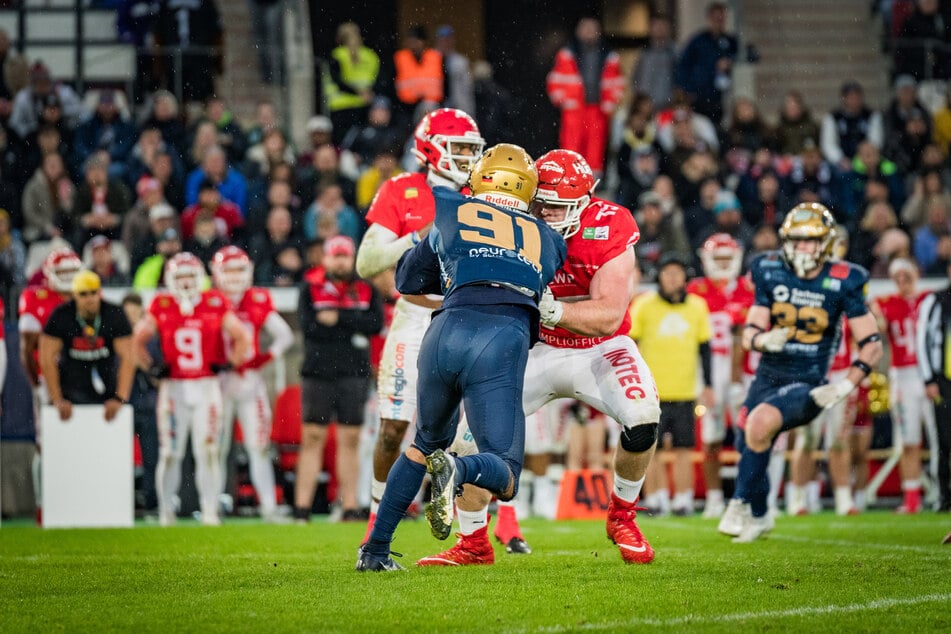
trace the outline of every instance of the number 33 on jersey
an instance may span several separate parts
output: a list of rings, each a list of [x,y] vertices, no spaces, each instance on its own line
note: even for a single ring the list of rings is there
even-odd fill
[[[155,320],[159,336],[162,353],[169,370],[171,379],[192,379],[213,376],[211,365],[225,359],[222,331],[224,317],[230,309],[228,299],[218,290],[209,290],[202,293],[201,298],[191,315],[183,315],[174,297],[167,293],[157,294],[150,305],[149,312]]]

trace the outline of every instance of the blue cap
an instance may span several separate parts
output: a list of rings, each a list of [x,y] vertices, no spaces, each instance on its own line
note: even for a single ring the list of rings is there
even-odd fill
[[[738,199],[735,194],[728,190],[721,190],[717,195],[713,208],[714,215],[719,215],[721,212],[729,210],[740,210],[741,206]]]
[[[450,25],[442,25],[437,28],[435,33],[436,37],[440,38],[447,37],[454,35],[454,28]]]

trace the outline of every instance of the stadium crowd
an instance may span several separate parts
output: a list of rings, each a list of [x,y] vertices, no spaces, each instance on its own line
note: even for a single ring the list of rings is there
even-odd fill
[[[164,88],[147,92],[140,106],[122,90],[102,87],[82,94],[53,78],[43,62],[19,56],[9,33],[0,32],[0,298],[11,307],[25,287],[44,285],[43,259],[56,248],[71,247],[107,286],[149,290],[162,287],[165,264],[183,251],[196,255],[210,274],[213,256],[229,244],[243,248],[253,262],[254,286],[289,287],[307,283],[309,271],[323,265],[323,243],[344,235],[359,248],[376,192],[392,176],[419,170],[412,131],[425,115],[442,106],[464,109],[473,116],[487,142],[519,140],[511,120],[511,96],[493,80],[489,64],[470,61],[454,49],[452,26],[438,27],[432,48],[425,28],[411,27],[392,65],[383,65],[354,22],[340,25],[322,83],[327,108],[306,122],[307,143],[295,148],[273,102],[260,101],[252,122],[237,121],[225,100],[186,77],[186,98],[201,103],[200,114],[190,121],[177,97]],[[798,203],[819,202],[831,210],[848,245],[844,258],[868,269],[873,278],[888,278],[896,260],[909,261],[922,276],[945,276],[951,258],[951,84],[942,107],[932,111],[918,98],[919,68],[904,59],[888,104],[867,104],[861,85],[843,77],[839,104],[807,104],[794,88],[787,92],[773,126],[762,112],[776,106],[731,93],[730,67],[738,54],[735,38],[724,30],[725,5],[711,2],[707,25],[678,52],[671,41],[669,21],[660,15],[651,20],[650,38],[629,78],[618,74],[615,54],[605,48],[596,20],[582,20],[571,44],[556,59],[547,86],[552,103],[562,109],[561,145],[580,152],[614,188],[600,194],[631,211],[641,230],[635,249],[642,279],[653,282],[665,256],[678,255],[690,276],[703,274],[702,247],[715,233],[733,237],[746,264],[756,255],[780,247],[778,230],[787,211]],[[576,81],[583,100],[597,112],[567,118],[563,83]],[[582,142],[564,126],[588,126],[592,116],[605,117],[597,126],[602,142]],[[933,2],[922,0],[908,19],[926,16]],[[382,301],[392,307],[397,297],[393,289]],[[567,57],[580,61],[565,71]]]

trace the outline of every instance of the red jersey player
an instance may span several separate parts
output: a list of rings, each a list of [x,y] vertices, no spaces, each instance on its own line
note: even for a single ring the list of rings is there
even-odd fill
[[[431,188],[438,186],[461,190],[467,183],[469,168],[482,153],[484,142],[473,119],[460,109],[442,108],[425,115],[414,132],[414,153],[425,168],[425,172],[400,174],[383,183],[372,202],[366,217],[369,227],[362,240],[356,261],[356,272],[364,279],[371,280],[395,266],[402,254],[427,235],[435,215],[435,204]],[[374,450],[371,514],[367,532],[368,537],[390,468],[400,454],[400,446],[409,424],[416,419],[416,360],[422,339],[431,319],[432,311],[441,304],[441,299],[422,296],[404,296],[397,300],[378,371],[378,406],[381,423]]]
[[[275,309],[268,289],[252,287],[253,265],[246,252],[236,246],[225,246],[214,255],[211,265],[215,287],[227,296],[237,317],[250,335],[250,347],[244,361],[236,369],[220,373],[223,430],[221,446],[221,471],[223,484],[228,471],[228,457],[231,447],[233,423],[236,416],[241,421],[244,443],[248,456],[251,481],[258,495],[261,517],[266,521],[277,521],[281,519],[276,513],[276,501],[274,471],[269,455],[271,424],[271,412],[266,386],[260,369],[282,355],[293,343],[294,337],[290,327]],[[266,351],[261,351],[259,341],[262,330],[268,333],[271,343]],[[233,344],[229,339],[226,343],[229,352]]]
[[[40,410],[49,400],[45,385],[40,374],[38,359],[39,337],[53,309],[70,298],[72,279],[82,266],[81,260],[71,248],[63,247],[54,250],[45,258],[42,269],[45,279],[45,285],[27,287],[20,295],[18,308],[19,318],[18,325],[20,340],[20,360],[33,389],[34,421],[36,450],[32,465],[34,489],[38,522],[41,516],[40,444],[41,440]]]
[[[571,397],[590,405],[617,421],[623,427],[614,460],[614,489],[610,500],[606,525],[608,538],[615,542],[625,563],[649,563],[655,554],[636,524],[636,504],[655,445],[660,411],[658,394],[651,374],[632,339],[627,336],[630,328],[629,306],[634,290],[634,245],[641,235],[628,209],[591,196],[596,183],[590,167],[579,153],[555,149],[535,161],[539,174],[539,215],[566,238],[568,249],[566,261],[538,306],[541,314],[541,341],[531,349],[526,370],[522,409],[530,414],[557,397]],[[494,562],[484,514],[488,500],[484,491],[470,488],[457,502],[460,519],[460,539],[452,549],[417,562],[421,565],[456,565]],[[462,451],[473,451],[458,442],[453,447]],[[503,540],[510,535],[497,531],[495,536]]]
[[[746,319],[746,315],[754,300],[754,289],[748,277],[739,277],[743,253],[738,243],[728,234],[718,233],[706,239],[699,252],[705,276],[688,282],[687,292],[699,296],[706,302],[710,316],[711,334],[711,369],[714,406],[712,411],[706,411],[701,420],[701,437],[704,448],[704,473],[706,489],[705,518],[719,518],[725,508],[720,471],[720,453],[726,432],[727,417],[733,420],[745,391],[740,381],[741,367],[744,357],[738,334]]]
[[[900,440],[895,440],[896,445],[900,442],[902,449],[900,465],[904,501],[897,511],[904,513],[918,513],[921,509],[921,459],[922,427],[929,431],[929,438],[934,439],[935,422],[934,410],[925,394],[925,387],[917,366],[916,341],[916,324],[919,306],[927,293],[917,291],[918,270],[910,260],[899,258],[891,262],[887,273],[897,286],[897,293],[876,298],[871,306],[881,329],[887,333],[891,355],[889,383],[892,413],[900,433]]]
[[[205,279],[204,266],[196,256],[186,252],[175,255],[166,263],[164,277],[168,292],[156,293],[146,314],[136,327],[134,335],[137,353],[145,364],[152,365],[144,345],[157,333],[164,361],[157,405],[157,418],[159,437],[159,459],[156,474],[161,525],[174,523],[176,514],[174,499],[179,489],[181,464],[185,451],[185,442],[189,434],[196,467],[196,485],[198,490],[203,525],[220,525],[217,502],[220,489],[220,449],[222,397],[214,366],[225,358],[223,333],[233,341],[229,360],[236,368],[246,360],[250,346],[250,336],[233,311],[226,296],[218,290],[203,290]]]

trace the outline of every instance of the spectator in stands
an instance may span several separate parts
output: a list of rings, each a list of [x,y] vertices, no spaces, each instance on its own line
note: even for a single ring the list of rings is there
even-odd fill
[[[640,51],[631,77],[631,88],[633,93],[647,95],[659,109],[665,108],[673,96],[673,79],[677,61],[677,54],[671,36],[670,20],[664,16],[653,16],[650,21],[649,34],[650,40],[648,46]]]
[[[925,223],[914,232],[914,255],[925,276],[942,275],[946,268],[951,255],[951,211],[944,197],[933,197],[927,202],[926,207]]]
[[[169,258],[182,251],[182,243],[178,232],[173,228],[169,228],[159,235],[155,244],[155,252],[146,257],[135,271],[133,278],[133,287],[137,290],[144,290],[155,289],[162,285],[165,264]]]
[[[719,180],[714,175],[706,178],[700,183],[698,199],[696,203],[684,205],[684,225],[692,252],[701,247],[706,234],[705,229],[713,224],[714,220],[713,210],[722,186]]]
[[[894,63],[895,74],[907,74],[921,81],[935,79],[948,79],[951,74],[951,56],[947,47],[951,39],[951,25],[941,13],[939,0],[917,0],[915,10],[903,21],[899,33],[899,40],[895,48]]]
[[[196,215],[191,229],[192,233],[191,237],[183,242],[183,250],[192,253],[202,261],[206,268],[210,270],[210,264],[216,252],[231,242],[219,234],[215,216],[211,212],[202,210]]]
[[[494,80],[492,67],[486,60],[478,60],[473,64],[474,94],[476,102],[476,108],[475,117],[481,134],[486,140],[486,147],[490,147],[507,139],[513,138],[512,122],[517,114],[517,105],[510,91],[499,84]]]
[[[618,203],[630,209],[636,207],[638,200],[643,193],[652,189],[660,169],[660,161],[657,151],[650,145],[640,145],[633,149],[626,141],[622,143],[618,156],[618,164],[619,186],[617,196]]]
[[[317,115],[308,119],[305,127],[310,143],[310,149],[301,153],[297,158],[297,165],[303,167],[312,164],[314,151],[324,145],[330,145],[333,147],[332,139],[333,127],[331,120],[327,117],[323,115]]]
[[[731,111],[730,124],[725,133],[724,150],[728,152],[735,150],[743,150],[750,155],[760,148],[774,143],[773,133],[762,117],[756,105],[752,99],[745,97],[737,97],[734,101],[733,107]]]
[[[101,234],[95,236],[88,242],[84,251],[88,254],[88,258],[84,256],[84,262],[88,268],[99,276],[103,287],[127,287],[131,282],[128,272],[123,270],[113,255],[113,242]]]
[[[61,110],[66,127],[70,129],[74,128],[82,110],[81,101],[73,89],[62,83],[53,83],[49,70],[39,61],[31,67],[29,78],[29,84],[18,92],[14,99],[8,125],[21,139],[25,139],[39,128],[42,114],[46,106],[49,95],[55,95],[55,100]]]
[[[886,153],[895,163],[902,175],[917,172],[921,166],[924,149],[931,142],[930,120],[925,112],[911,112],[901,131],[886,139]]]
[[[267,222],[267,218],[271,209],[275,207],[286,208],[291,215],[292,223],[301,224],[301,205],[300,198],[294,193],[292,184],[285,179],[271,179],[267,186],[266,198],[262,200],[257,200],[249,210],[245,224],[245,233],[249,246],[255,235],[264,233]]]
[[[440,25],[435,32],[435,48],[442,55],[444,67],[446,74],[446,97],[442,105],[446,107],[457,108],[474,117],[476,111],[473,82],[469,59],[455,48],[455,29],[450,25]]]
[[[223,46],[223,30],[220,15],[214,0],[193,0],[187,3],[160,2],[153,32],[156,44],[165,49],[162,54],[163,68],[161,87],[174,91],[177,85],[181,85],[182,94],[176,95],[179,99],[189,102],[202,102],[215,93],[214,76],[222,72],[221,50]],[[176,67],[181,68],[181,77],[176,77]]]
[[[561,111],[559,134],[559,147],[576,151],[583,155],[598,178],[603,173],[606,147],[609,133],[609,121],[622,97],[624,83],[617,53],[608,49],[602,38],[600,21],[591,17],[583,17],[577,24],[573,40],[557,52],[552,69],[546,78],[546,90],[551,103]]]
[[[25,87],[28,81],[29,68],[25,58],[12,48],[9,36],[5,29],[0,28],[0,125],[6,126],[12,111],[14,97],[21,89]]]
[[[293,235],[291,216],[286,207],[273,206],[268,213],[265,231],[251,236],[248,253],[255,263],[254,284],[264,286],[291,286],[300,281],[305,265],[302,254],[303,245],[299,237]]]
[[[364,45],[358,25],[353,22],[345,22],[338,26],[336,36],[337,47],[332,50],[328,62],[328,67],[324,79],[324,94],[332,120],[333,143],[339,145],[352,127],[362,125],[366,120],[368,111],[375,94],[379,90],[380,60],[376,52]]]
[[[917,81],[910,75],[899,75],[894,81],[894,96],[883,114],[883,126],[887,147],[889,138],[900,134],[904,130],[906,121],[917,115],[928,121],[928,129],[930,134],[930,115],[927,109],[917,98]]]
[[[269,174],[273,166],[280,163],[294,164],[295,156],[293,150],[288,143],[282,130],[278,128],[272,128],[264,133],[262,142],[249,148],[246,157],[247,172],[250,178],[260,177]]]
[[[375,98],[368,113],[368,120],[352,127],[344,137],[342,144],[343,151],[340,158],[341,166],[346,160],[352,163],[354,167],[353,171],[359,173],[367,167],[372,158],[385,148],[392,148],[400,145],[405,140],[405,134],[392,122],[390,100],[383,96]]]
[[[56,153],[63,157],[70,156],[71,150],[69,145],[63,141],[62,133],[56,125],[44,124],[25,142],[21,143],[15,154],[15,165],[9,165],[10,175],[22,190],[23,185],[35,172],[40,166],[44,157],[50,153]]]
[[[868,205],[865,209],[856,231],[850,231],[850,250],[848,254],[848,260],[868,268],[874,263],[876,256],[874,252],[875,246],[887,230],[898,227],[898,221],[894,211],[887,201],[881,200]]]
[[[151,176],[142,176],[136,184],[136,200],[132,207],[123,220],[121,234],[121,243],[130,254],[135,245],[141,240],[149,235],[149,213],[153,206],[166,201],[165,200],[161,182]]]
[[[852,170],[852,160],[862,142],[867,140],[877,148],[882,148],[884,141],[884,133],[881,114],[867,107],[864,101],[864,92],[860,84],[854,81],[847,81],[841,88],[841,106],[823,117],[820,135],[820,144],[824,158],[843,173]]]
[[[355,202],[355,183],[341,172],[339,157],[332,146],[325,145],[318,148],[314,152],[312,165],[300,170],[299,177],[299,183],[304,204],[310,204],[316,195],[317,190],[332,184],[338,185],[341,189],[344,199],[348,202]]]
[[[178,99],[170,92],[165,90],[158,90],[152,96],[148,115],[142,125],[142,129],[156,128],[161,131],[162,139],[181,161],[185,160],[186,138],[186,131],[179,113]]]
[[[360,520],[357,502],[357,486],[359,463],[357,450],[369,380],[369,337],[379,332],[383,324],[382,301],[370,284],[356,277],[354,266],[356,247],[349,238],[338,236],[326,242],[322,266],[308,270],[300,287],[298,315],[304,337],[304,360],[301,368],[303,436],[297,467],[294,516],[301,522],[309,519],[318,477],[321,471],[328,424],[335,420],[337,424],[336,471],[340,485],[340,497],[344,520]]]
[[[23,235],[24,241],[29,245],[34,242],[52,239],[63,235],[64,220],[70,213],[73,205],[74,187],[66,171],[62,157],[54,152],[43,157],[42,163],[25,187],[22,198],[22,212],[24,220]]]
[[[718,175],[720,167],[716,155],[706,148],[702,147],[686,155],[676,172],[671,173],[679,199],[687,205],[691,205],[699,199],[699,189],[701,185],[707,178]]]
[[[173,165],[173,170],[177,178],[181,179],[184,175],[184,168],[171,147],[163,141],[161,131],[154,127],[147,127],[142,130],[137,141],[133,146],[128,161],[128,169],[126,179],[129,184],[136,184],[143,177],[153,174],[156,167],[156,162],[160,155],[165,154],[171,158]]]
[[[743,217],[745,222],[754,228],[764,225],[779,226],[782,222],[787,211],[791,206],[781,191],[779,177],[772,171],[765,171],[756,182],[756,196],[754,200],[743,201]]]
[[[951,83],[948,83],[945,92],[945,98],[942,107],[933,114],[933,140],[940,148],[946,158],[951,152]]]
[[[184,184],[184,177],[174,167],[178,159],[173,153],[159,151],[156,155],[151,168],[151,176],[157,179],[162,185],[166,200],[177,210],[183,209],[185,205]]]
[[[675,81],[677,88],[685,92],[692,104],[693,110],[708,117],[715,125],[719,126],[723,116],[723,98],[732,85],[732,67],[738,52],[738,44],[736,36],[726,33],[726,17],[727,7],[725,2],[712,2],[706,7],[707,29],[696,34],[690,39],[681,54],[676,68]]]
[[[155,254],[162,237],[168,230],[177,228],[178,218],[174,209],[166,203],[161,202],[152,206],[148,211],[149,227],[149,234],[135,243],[130,252],[130,271],[136,272],[145,260]],[[176,240],[178,235],[176,230]]]
[[[394,114],[397,120],[397,125],[408,132],[411,127],[415,112],[421,103],[426,102],[437,104],[444,102],[446,75],[442,55],[434,49],[426,46],[427,33],[425,27],[417,24],[410,27],[405,34],[404,47],[394,54],[396,101],[394,105]],[[337,131],[338,135],[345,131]]]
[[[660,198],[661,208],[664,214],[672,217],[677,226],[683,229],[684,221],[684,215],[678,199],[672,179],[668,175],[660,174],[656,178],[650,191],[654,193]]]
[[[252,30],[258,55],[258,65],[260,78],[264,83],[280,86],[284,85],[284,18],[285,4],[284,0],[248,0],[251,16]]]
[[[26,283],[25,271],[26,267],[26,248],[17,236],[11,233],[11,218],[6,209],[0,208],[0,298],[6,301],[12,297],[12,293],[17,292],[25,287]]]
[[[384,147],[380,149],[374,157],[369,168],[363,172],[356,184],[356,206],[361,215],[365,215],[379,187],[390,178],[402,172],[398,160],[399,152],[398,148],[392,147],[388,148]]]
[[[714,223],[700,232],[700,245],[707,238],[715,233],[727,233],[736,240],[744,252],[752,245],[753,229],[743,220],[742,209],[738,199],[734,193],[728,190],[721,190],[717,195],[713,208]]]
[[[719,152],[719,141],[716,129],[708,118],[695,112],[686,103],[677,103],[670,112],[669,123],[660,127],[657,133],[657,141],[669,158],[667,172],[679,170],[681,162],[690,154],[699,149],[708,149],[714,152]]]
[[[189,241],[193,236],[195,222],[202,216],[207,215],[214,219],[218,234],[229,242],[239,238],[244,225],[244,219],[238,207],[232,202],[223,197],[217,184],[212,179],[204,179],[199,182],[196,202],[183,210],[181,217],[181,235],[184,241]]]
[[[204,119],[214,124],[217,136],[217,143],[226,153],[230,165],[238,165],[243,161],[248,147],[246,137],[234,115],[228,108],[224,99],[217,96],[212,96],[207,99],[204,114]]]
[[[776,147],[778,152],[783,155],[793,155],[801,153],[807,142],[811,142],[813,147],[818,147],[820,138],[819,126],[814,119],[800,92],[792,90],[785,95],[775,131]]]
[[[153,75],[154,61],[150,48],[152,40],[151,34],[158,11],[158,3],[153,0],[119,0],[117,9],[116,24],[116,30],[119,41],[136,46],[136,74],[134,90],[135,101],[138,105],[143,102],[145,96],[158,86]]]
[[[823,159],[817,144],[811,139],[807,138],[799,152],[791,161],[791,169],[782,182],[782,189],[787,200],[799,202],[805,202],[803,197],[805,193],[830,209],[835,209],[838,204],[838,196],[841,188],[837,171],[827,162]]]
[[[133,408],[133,418],[134,430],[139,442],[142,458],[142,474],[140,490],[136,494],[136,506],[148,511],[157,509],[157,500],[155,488],[155,470],[158,460],[158,437],[156,417],[157,391],[156,381],[149,375],[143,359],[135,359],[140,365],[136,369],[129,400]],[[144,309],[142,297],[136,293],[130,293],[122,299],[122,307],[133,330],[144,315]],[[162,359],[157,337],[148,342],[147,350],[150,358],[158,362]]]
[[[776,227],[772,225],[761,225],[755,230],[751,244],[744,258],[744,264],[743,269],[747,270],[751,262],[758,256],[768,252],[780,250],[780,242]]]
[[[259,144],[263,141],[265,134],[272,129],[282,129],[274,102],[268,99],[263,99],[256,104],[255,109],[255,120],[254,125],[246,132],[246,141],[249,148]]]
[[[927,202],[933,197],[942,196],[951,210],[951,193],[944,184],[939,170],[931,168],[924,171],[914,179],[912,193],[901,210],[900,217],[902,225],[913,232],[925,222]]]
[[[671,216],[664,214],[660,197],[653,192],[647,191],[640,196],[639,205],[635,217],[641,232],[641,238],[635,246],[636,256],[643,274],[643,280],[651,282],[656,280],[658,263],[663,255],[669,253],[677,254],[686,260],[690,260],[689,246],[682,230],[676,227]]]
[[[92,116],[77,127],[74,136],[73,148],[77,165],[82,165],[93,153],[101,151],[106,152],[110,158],[109,176],[115,178],[125,178],[128,168],[127,161],[135,141],[135,131],[132,125],[121,117],[115,91],[106,89],[100,92],[96,108]]]
[[[86,241],[94,235],[101,233],[113,239],[118,239],[122,220],[131,207],[131,193],[121,180],[108,177],[109,157],[104,151],[98,151],[89,157],[84,164],[84,179],[76,190],[70,215],[74,231],[73,244],[79,253]]]
[[[186,168],[189,172],[200,167],[205,155],[210,148],[217,146],[217,129],[213,123],[209,121],[203,120],[197,123],[192,131],[191,140],[185,159]]]
[[[189,174],[186,181],[185,196],[185,203],[191,205],[197,202],[200,185],[209,180],[220,191],[221,197],[237,206],[242,215],[245,211],[247,200],[247,183],[242,175],[228,164],[225,152],[220,146],[212,146],[205,152],[201,165]]]
[[[843,192],[839,209],[832,210],[839,221],[848,224],[862,208],[864,201],[869,201],[868,182],[880,183],[887,189],[887,199],[893,209],[900,209],[904,203],[904,182],[896,164],[881,155],[879,148],[869,140],[860,142],[852,162],[852,169],[843,177]]]
[[[354,209],[344,200],[340,186],[336,184],[326,184],[318,189],[317,196],[313,203],[306,210],[303,223],[303,234],[305,239],[312,240],[319,238],[326,239],[336,235],[345,235],[357,242],[362,235],[364,227],[362,220]]]

